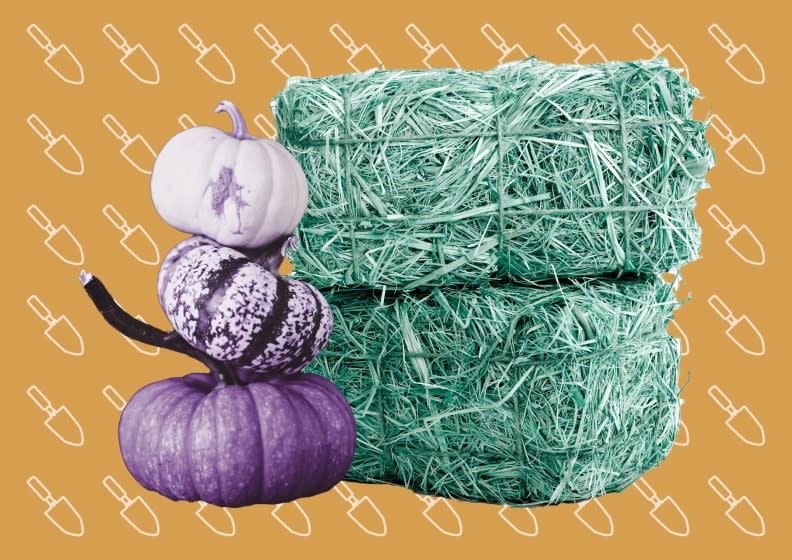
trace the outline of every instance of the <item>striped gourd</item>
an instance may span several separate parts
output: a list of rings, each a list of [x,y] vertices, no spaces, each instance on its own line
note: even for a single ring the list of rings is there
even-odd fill
[[[242,253],[203,236],[193,236],[176,245],[165,258],[158,277],[158,294],[160,303],[174,330],[196,348],[235,367],[243,381],[259,374],[291,374],[299,372],[327,344],[333,325],[331,311],[324,297],[312,285],[275,274],[263,266],[250,260]]]

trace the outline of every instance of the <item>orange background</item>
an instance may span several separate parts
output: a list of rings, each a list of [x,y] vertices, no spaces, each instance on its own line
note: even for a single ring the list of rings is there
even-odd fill
[[[786,453],[789,370],[782,345],[789,331],[788,244],[789,182],[783,171],[788,163],[788,54],[778,45],[789,33],[777,3],[633,3],[614,9],[597,2],[532,3],[512,2],[461,4],[404,1],[377,8],[373,3],[258,3],[232,9],[231,3],[139,2],[99,7],[77,2],[24,2],[5,12],[2,23],[6,170],[4,217],[7,259],[3,282],[8,315],[3,324],[8,382],[2,393],[3,437],[9,444],[3,468],[3,548],[41,557],[89,557],[136,558],[144,556],[229,557],[242,554],[404,557],[408,555],[472,557],[515,554],[591,557],[663,557],[694,552],[727,558],[755,554],[766,558],[789,546]],[[600,499],[613,518],[614,536],[596,536],[576,519],[574,504],[535,509],[540,532],[534,537],[519,536],[498,517],[499,506],[451,501],[464,524],[462,537],[443,536],[421,516],[424,506],[411,492],[398,487],[349,484],[359,497],[368,495],[384,514],[389,528],[385,537],[366,536],[345,514],[348,505],[333,491],[300,502],[313,524],[308,538],[290,535],[270,514],[274,506],[261,505],[233,511],[238,533],[230,539],[214,535],[193,515],[198,505],[173,502],[142,489],[126,472],[116,445],[117,412],[100,394],[109,382],[126,398],[145,383],[196,369],[191,359],[163,351],[157,358],[140,354],[103,322],[81,290],[77,267],[62,263],[42,244],[45,237],[25,212],[35,202],[57,226],[66,223],[85,249],[85,268],[102,277],[125,308],[164,328],[167,324],[155,298],[157,267],[137,263],[119,244],[120,235],[100,212],[110,202],[134,225],[143,224],[163,254],[184,236],[160,220],[150,201],[148,177],[131,167],[118,152],[121,146],[100,121],[107,112],[116,116],[132,136],[141,133],[156,151],[180,128],[176,119],[185,112],[199,123],[229,129],[228,117],[212,113],[219,99],[232,99],[247,116],[269,111],[269,101],[284,85],[284,76],[270,63],[273,53],[252,33],[255,23],[264,23],[284,44],[294,43],[317,76],[348,71],[347,54],[328,32],[329,25],[340,22],[358,44],[369,43],[388,69],[420,67],[424,56],[403,30],[412,21],[435,43],[445,43],[464,68],[483,69],[496,65],[498,54],[478,29],[489,21],[509,43],[520,43],[528,53],[555,62],[572,62],[574,53],[555,32],[565,22],[587,43],[595,42],[610,59],[642,59],[651,55],[630,30],[635,23],[643,23],[661,44],[671,42],[689,65],[692,81],[706,97],[696,105],[697,118],[716,111],[738,136],[747,133],[766,158],[767,172],[761,176],[747,175],[725,154],[726,142],[709,131],[719,162],[708,177],[713,188],[699,194],[697,216],[704,229],[703,259],[685,267],[682,291],[695,297],[676,314],[690,341],[690,354],[683,358],[682,372],[693,372],[682,411],[692,440],[645,477],[662,497],[671,495],[690,519],[690,536],[672,537],[650,518],[651,505],[633,488]],[[44,416],[24,393],[32,383],[40,387],[56,407],[66,404],[85,429],[86,444],[76,449],[59,442],[42,424]],[[83,516],[86,530],[82,538],[65,537],[41,515],[45,508],[24,482],[35,473],[56,496],[66,495]],[[42,153],[45,146],[24,121],[31,112],[40,116],[56,136],[65,132],[85,157],[85,174],[76,177],[59,171]],[[113,474],[132,498],[141,494],[160,518],[161,533],[156,539],[139,535],[119,517],[120,506],[101,485],[105,475]],[[747,314],[765,337],[768,352],[760,357],[744,354],[723,334],[726,326],[706,303],[715,292],[739,315]],[[746,494],[766,518],[767,532],[764,537],[747,537],[723,515],[727,508],[706,483],[716,473],[738,497]],[[85,84],[63,83],[41,62],[45,56],[25,32],[29,23],[37,23],[56,44],[66,43],[85,68]],[[767,250],[767,264],[755,267],[742,262],[724,243],[726,235],[705,211],[716,202],[738,226],[747,223]],[[210,45],[216,41],[236,67],[235,85],[214,83],[194,62],[196,56],[176,30],[185,21]],[[746,446],[724,424],[726,417],[706,392],[716,382],[738,407],[747,404],[765,428],[768,443],[761,447]],[[101,32],[110,21],[134,44],[141,42],[160,66],[160,84],[140,84],[119,63],[120,54]],[[768,81],[761,86],[745,83],[724,62],[727,55],[706,31],[716,21],[738,45],[746,41],[765,65]],[[55,315],[65,314],[84,337],[85,353],[79,357],[64,355],[41,333],[46,327],[25,304],[36,293]]]

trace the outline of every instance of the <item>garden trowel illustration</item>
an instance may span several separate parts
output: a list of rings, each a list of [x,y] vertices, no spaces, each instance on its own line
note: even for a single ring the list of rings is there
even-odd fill
[[[108,23],[103,28],[104,33],[117,49],[118,49],[124,54],[120,60],[121,64],[128,70],[130,74],[140,81],[147,84],[158,84],[160,79],[159,68],[151,56],[141,44],[139,43],[132,47],[130,46],[125,38],[112,24]]]
[[[107,204],[102,210],[103,213],[113,225],[117,229],[123,234],[120,244],[137,260],[143,264],[152,265],[158,265],[160,258],[159,249],[145,229],[140,224],[130,227],[125,219],[115,208],[112,204]]]
[[[272,516],[288,531],[293,535],[305,537],[310,536],[312,531],[311,520],[297,500],[279,504],[277,504],[271,512]]]
[[[62,405],[56,409],[40,389],[35,385],[31,385],[26,392],[40,410],[46,413],[47,417],[44,423],[47,428],[60,440],[64,443],[71,446],[78,447],[82,446],[85,440],[82,426],[78,422],[69,409]]]
[[[311,76],[311,71],[307,63],[300,52],[290,43],[284,47],[270,31],[267,27],[260,23],[254,27],[254,31],[264,44],[274,52],[274,56],[270,61],[285,77],[298,76]]]
[[[35,114],[30,114],[27,119],[28,124],[41,139],[47,141],[47,147],[44,151],[45,155],[59,168],[66,173],[73,175],[80,175],[84,173],[84,162],[81,154],[73,144],[69,138],[62,134],[56,138],[42,120]]]
[[[643,45],[651,51],[654,57],[664,57],[668,62],[670,66],[682,69],[682,74],[689,80],[690,76],[688,67],[684,60],[670,43],[660,46],[656,40],[642,24],[638,23],[632,29],[633,33],[640,41]]]
[[[725,333],[740,349],[749,354],[759,356],[764,354],[766,349],[764,338],[750,319],[745,314],[736,319],[732,312],[721,299],[718,295],[711,295],[708,300],[709,304],[724,321],[729,325]]]
[[[593,533],[600,536],[611,537],[615,532],[615,527],[611,515],[603,505],[598,498],[594,498],[577,504],[574,514],[577,519]]]
[[[708,212],[718,225],[729,234],[725,242],[730,249],[746,263],[758,266],[765,264],[765,251],[763,246],[749,227],[743,224],[736,228],[731,220],[721,208],[717,204],[713,204],[708,208]]]
[[[254,122],[258,127],[267,137],[271,139],[275,139],[277,134],[276,128],[272,122],[267,116],[262,113],[258,113],[254,118]]]
[[[75,356],[81,356],[84,352],[84,343],[81,335],[73,325],[69,319],[63,315],[56,318],[44,304],[37,295],[32,295],[27,298],[27,303],[39,318],[48,325],[44,333],[51,342],[62,351],[67,354]]]
[[[84,83],[84,74],[82,65],[68,47],[64,44],[55,47],[47,35],[41,30],[39,26],[34,23],[27,26],[27,32],[37,44],[41,48],[47,52],[45,63],[53,72],[65,82],[77,85]]]
[[[490,23],[485,23],[480,29],[482,33],[485,37],[501,54],[498,60],[498,64],[502,64],[522,60],[528,56],[520,44],[508,45],[503,38]]]
[[[733,160],[736,164],[746,172],[755,175],[761,175],[765,173],[766,169],[764,157],[750,138],[745,133],[736,138],[732,131],[720,117],[716,114],[712,114],[709,120],[709,123],[718,135],[729,144],[725,151],[729,158]]]
[[[225,507],[220,507],[211,505],[204,501],[199,501],[199,506],[195,514],[211,531],[220,536],[231,537],[236,534],[236,527],[235,520],[230,511]]]
[[[405,27],[405,31],[415,44],[427,54],[422,61],[427,68],[459,68],[460,66],[455,58],[443,43],[433,46],[423,32],[415,25],[415,24],[411,23]]]
[[[197,125],[190,115],[186,113],[184,113],[178,118],[178,122],[183,129],[186,130],[193,127],[197,126]]]
[[[668,495],[660,499],[653,487],[642,477],[634,482],[634,486],[639,492],[653,507],[650,511],[650,516],[664,529],[669,533],[676,536],[688,536],[690,531],[689,522],[687,517],[673,498]]]
[[[102,120],[105,125],[115,137],[123,142],[123,146],[120,151],[122,155],[131,165],[144,174],[151,174],[156,154],[149,144],[140,134],[130,137],[125,129],[112,114],[107,113]]]
[[[728,518],[739,528],[745,533],[752,536],[763,536],[765,533],[765,522],[763,517],[751,501],[745,495],[736,500],[731,491],[722,481],[718,476],[714,475],[707,480],[709,485],[721,499],[727,503],[729,507],[725,513]]]
[[[446,498],[423,495],[416,493],[416,497],[426,505],[422,514],[437,530],[446,535],[451,536],[461,536],[463,532],[463,528],[461,520],[456,511]],[[437,507],[439,503],[441,507]]]
[[[199,56],[195,61],[202,70],[213,79],[218,82],[224,84],[233,84],[235,81],[235,69],[231,62],[226,55],[215,42],[208,47],[206,47],[201,39],[189,25],[185,23],[179,26],[178,31],[192,48],[199,52]]]
[[[510,527],[516,532],[523,536],[535,536],[539,534],[539,528],[538,521],[533,511],[528,508],[515,508],[504,505],[500,509],[498,513],[499,517]]]
[[[84,262],[84,254],[82,246],[67,227],[62,224],[56,228],[40,208],[35,204],[31,204],[27,209],[27,213],[33,220],[39,228],[47,234],[47,238],[44,241],[45,245],[59,258],[65,263],[75,265],[82,265]]]
[[[160,532],[159,520],[150,507],[141,496],[137,496],[133,499],[130,499],[126,492],[112,476],[109,475],[103,478],[103,484],[113,497],[123,505],[120,515],[129,525],[139,533],[145,536],[157,537]]]
[[[372,69],[382,68],[383,64],[377,55],[368,44],[357,46],[346,30],[336,23],[328,29],[333,36],[350,54],[347,62],[355,71],[360,72],[366,71]]]
[[[744,405],[737,409],[718,385],[712,385],[708,390],[708,394],[723,411],[727,412],[729,416],[725,422],[726,426],[745,443],[750,445],[759,447],[765,445],[765,435],[763,426],[756,418],[751,410]]]
[[[556,28],[557,32],[568,45],[576,51],[577,55],[573,62],[577,64],[591,64],[608,62],[607,60],[597,45],[593,44],[585,45],[581,41],[568,25],[562,23]]]
[[[373,536],[385,536],[387,533],[387,527],[385,519],[380,511],[367,495],[359,499],[345,481],[340,481],[334,488],[344,501],[350,504],[350,508],[345,513],[366,533]]]
[[[80,537],[85,533],[83,519],[68,499],[64,496],[55,499],[49,490],[40,480],[37,476],[33,475],[27,479],[26,483],[30,487],[40,500],[47,504],[47,508],[44,514],[49,521],[62,532],[67,535],[76,537]]]
[[[727,65],[740,77],[745,81],[751,84],[759,85],[765,83],[765,70],[763,65],[759,60],[751,49],[744,43],[736,47],[731,39],[718,24],[713,23],[708,28],[709,34],[713,37],[720,47],[726,50],[729,56],[726,59]]]

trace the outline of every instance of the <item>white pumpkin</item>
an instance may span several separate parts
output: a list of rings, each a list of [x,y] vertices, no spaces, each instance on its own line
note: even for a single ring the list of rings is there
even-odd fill
[[[279,253],[283,248],[283,241],[292,233],[304,214],[308,200],[308,190],[305,175],[295,158],[278,142],[249,135],[244,119],[238,109],[230,101],[221,101],[215,111],[229,113],[234,129],[229,133],[207,126],[197,126],[178,133],[169,140],[157,156],[152,172],[151,189],[153,203],[163,219],[175,228],[188,233],[203,235],[229,247],[252,250],[260,249],[277,241]]]

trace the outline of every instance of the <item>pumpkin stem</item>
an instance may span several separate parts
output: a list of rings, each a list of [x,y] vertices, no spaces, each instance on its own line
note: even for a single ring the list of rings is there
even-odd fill
[[[239,109],[231,102],[227,100],[222,100],[215,109],[215,112],[224,112],[228,113],[232,121],[233,129],[230,135],[235,138],[241,140],[247,140],[254,139],[254,136],[249,135],[246,123]]]
[[[149,345],[160,347],[185,354],[205,364],[218,381],[227,384],[240,384],[238,378],[232,368],[223,362],[214,358],[190,345],[184,338],[174,331],[167,332],[141,321],[130,315],[119,306],[102,282],[92,274],[85,271],[80,271],[80,280],[87,294],[106,321],[123,335]]]

